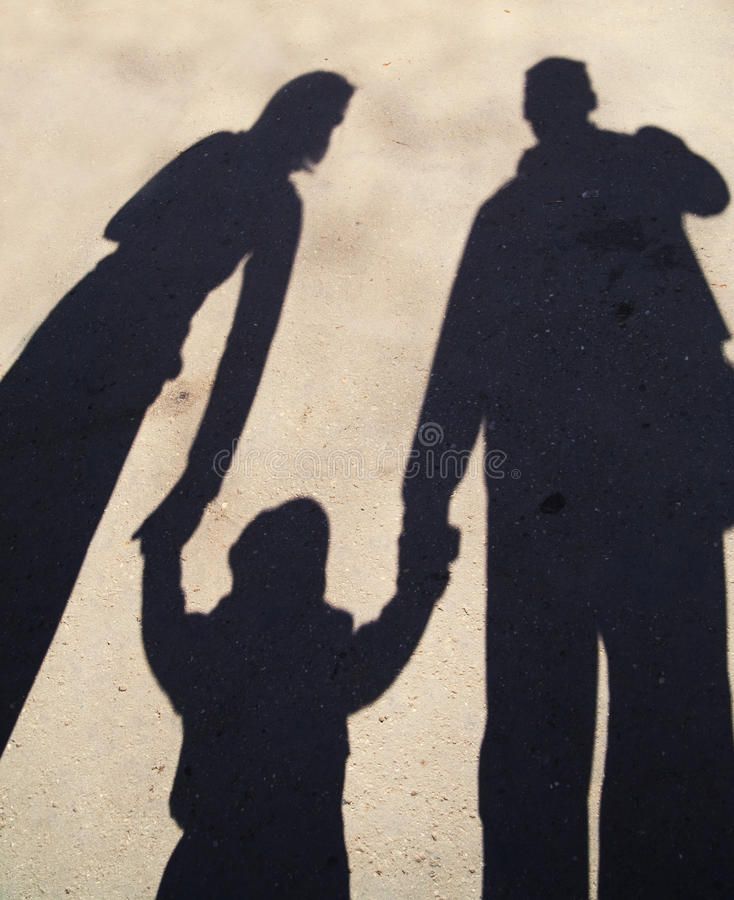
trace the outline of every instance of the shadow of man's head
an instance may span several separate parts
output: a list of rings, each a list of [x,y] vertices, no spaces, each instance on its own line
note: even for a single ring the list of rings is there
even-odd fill
[[[250,133],[272,167],[291,172],[305,169],[309,171],[323,159],[328,149],[332,131],[342,121],[348,104],[355,89],[343,76],[330,72],[317,71],[299,76],[281,87],[269,101]]]
[[[541,61],[526,72],[524,114],[538,140],[545,140],[571,133],[586,125],[589,113],[598,105],[584,62],[567,59],[551,57]]]

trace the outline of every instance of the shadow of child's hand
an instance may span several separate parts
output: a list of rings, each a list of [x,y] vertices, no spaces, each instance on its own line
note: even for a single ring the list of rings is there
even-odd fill
[[[421,592],[432,595],[436,599],[444,592],[450,577],[449,566],[458,555],[460,540],[460,531],[449,525],[445,525],[440,529],[433,528],[429,534],[421,529],[404,530],[400,537],[398,586],[403,589],[415,589],[420,588]]]
[[[191,504],[186,502],[186,498],[177,493],[171,493],[146,519],[133,535],[133,539],[140,540],[143,554],[148,555],[154,551],[165,550],[180,552],[191,537],[199,524],[200,517],[193,508]]]

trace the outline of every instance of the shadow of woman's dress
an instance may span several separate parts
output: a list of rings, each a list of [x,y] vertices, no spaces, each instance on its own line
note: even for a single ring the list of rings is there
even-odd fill
[[[58,303],[24,348],[0,385],[0,542],[3,548],[3,627],[0,642],[2,697],[0,708],[0,747],[5,745],[54,634],[88,548],[145,413],[167,380],[177,377],[181,366],[181,350],[193,317],[211,291],[231,275],[244,257],[257,275],[239,307],[230,341],[247,344],[260,368],[244,373],[244,393],[253,396],[287,285],[300,230],[300,201],[288,178],[292,160],[281,159],[265,128],[257,133],[219,133],[200,141],[159,172],[110,222],[104,234],[119,245]],[[259,322],[258,293],[269,305],[266,322]]]

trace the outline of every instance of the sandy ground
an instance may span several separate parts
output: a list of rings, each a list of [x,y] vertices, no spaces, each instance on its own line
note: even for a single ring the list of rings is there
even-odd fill
[[[3,12],[0,158],[4,177],[0,276],[3,326],[0,357],[3,372],[60,297],[111,248],[101,235],[109,218],[163,163],[208,132],[249,127],[272,92],[291,77],[320,67],[340,72],[359,88],[318,172],[296,178],[306,211],[301,243],[283,315],[248,426],[253,468],[233,471],[185,553],[184,575],[190,608],[208,611],[229,588],[228,549],[246,523],[262,509],[300,494],[315,497],[328,512],[332,528],[327,597],[363,622],[376,616],[393,591],[401,510],[401,453],[409,447],[452,279],[475,211],[514,171],[520,152],[533,141],[520,113],[524,70],[547,55],[567,56],[587,62],[601,104],[594,118],[605,127],[628,132],[651,123],[679,135],[734,183],[730,112],[734,22],[727,0],[670,3],[584,0],[398,0],[290,2],[21,2],[9,0]],[[240,270],[204,304],[184,348],[184,370],[151,407],[91,546],[61,624],[0,767],[0,897],[152,898],[179,832],[167,808],[181,737],[179,721],[148,668],[141,643],[141,558],[131,534],[179,475],[202,412],[233,312]],[[352,718],[344,811],[354,897],[474,897],[481,890],[481,834],[477,810],[476,763],[484,722],[484,493],[478,477],[462,484],[451,509],[463,541],[452,579],[421,644],[397,682],[377,703]],[[687,228],[730,329],[734,330],[731,206],[721,217],[688,220]],[[360,453],[365,474],[299,465],[298,451]],[[288,462],[274,475],[263,462],[273,450]],[[603,751],[603,689],[598,730]]]

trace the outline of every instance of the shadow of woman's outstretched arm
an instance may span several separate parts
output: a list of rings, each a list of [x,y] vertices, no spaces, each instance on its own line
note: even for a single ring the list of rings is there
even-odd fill
[[[186,468],[171,492],[142,527],[142,533],[153,527],[163,530],[180,549],[197,528],[206,507],[218,494],[224,477],[236,460],[237,444],[253,404],[280,316],[290,277],[300,235],[301,217],[300,203],[294,193],[279,199],[266,222],[259,229],[251,258],[246,262],[244,280],[233,323],[216,375],[209,401],[190,451]]]

